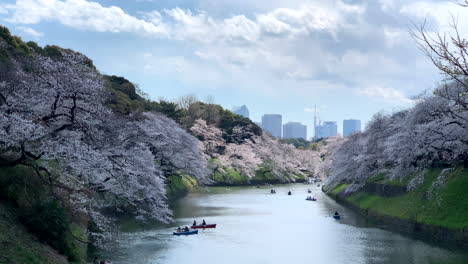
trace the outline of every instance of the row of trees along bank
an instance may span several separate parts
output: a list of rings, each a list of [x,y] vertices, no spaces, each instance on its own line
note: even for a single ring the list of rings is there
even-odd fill
[[[347,201],[362,209],[374,211],[381,215],[393,216],[402,219],[408,219],[418,223],[458,230],[458,240],[468,241],[468,199],[466,192],[468,183],[468,41],[460,35],[454,20],[451,33],[441,34],[426,31],[425,25],[416,28],[412,33],[419,46],[445,77],[434,91],[416,98],[414,107],[391,114],[378,113],[371,119],[364,132],[352,135],[333,151],[321,168],[321,173],[328,176],[327,189],[330,194],[343,196]],[[447,237],[455,239],[455,235]]]

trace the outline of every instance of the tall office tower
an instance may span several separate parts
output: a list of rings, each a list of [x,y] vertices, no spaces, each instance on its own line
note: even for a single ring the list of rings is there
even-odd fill
[[[321,125],[316,127],[316,135],[315,137],[316,139],[333,137],[337,136],[337,123],[333,121],[326,121]]]
[[[298,122],[289,122],[283,125],[283,138],[287,139],[288,138],[300,138],[307,139],[307,126],[302,124]]]
[[[239,107],[234,107],[232,111],[233,112],[237,114],[241,115],[247,118],[249,118],[249,111],[246,105],[243,105]]]
[[[343,120],[343,136],[346,137],[354,133],[362,131],[361,130],[361,121],[359,120],[353,119]]]
[[[262,116],[262,128],[268,132],[273,136],[277,138],[281,138],[282,122],[282,116],[277,114],[266,114]]]

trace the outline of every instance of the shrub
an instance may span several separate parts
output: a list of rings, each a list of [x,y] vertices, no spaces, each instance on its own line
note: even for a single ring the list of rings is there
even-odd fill
[[[35,234],[39,240],[48,244],[57,250],[58,252],[67,256],[71,259],[75,259],[73,247],[69,241],[67,232],[71,223],[67,214],[67,211],[62,207],[58,201],[51,200],[30,209],[23,210],[20,220],[30,232]]]

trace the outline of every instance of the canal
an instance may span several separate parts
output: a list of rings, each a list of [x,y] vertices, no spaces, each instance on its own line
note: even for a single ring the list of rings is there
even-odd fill
[[[370,224],[361,216],[341,206],[321,192],[319,187],[314,185],[293,184],[260,188],[248,187],[216,187],[202,188],[177,201],[174,205],[175,222],[170,227],[156,228],[124,233],[111,249],[100,253],[104,257],[112,259],[115,264],[230,264],[283,264],[322,263],[326,264],[383,263],[389,264],[398,263],[425,263],[464,264],[468,263],[468,252],[458,248],[441,247],[432,243],[378,228]],[[174,227],[190,225],[195,218],[199,223],[204,219],[209,223],[219,224],[217,228],[200,231],[198,235],[184,236],[179,237],[171,235]],[[344,217],[339,221],[331,217],[336,210]],[[316,202],[304,200],[309,194],[318,198]],[[269,194],[271,188],[276,190],[276,194]],[[312,194],[306,192],[310,187]],[[293,195],[286,195],[289,190]]]

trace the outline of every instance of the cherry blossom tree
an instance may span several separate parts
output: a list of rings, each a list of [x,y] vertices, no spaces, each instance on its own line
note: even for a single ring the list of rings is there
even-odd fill
[[[84,55],[67,50],[60,50],[58,55],[51,57],[35,54],[27,60],[12,57],[12,67],[10,71],[1,75],[0,84],[0,167],[23,165],[32,168],[45,184],[51,187],[55,196],[67,204],[73,213],[87,215],[99,230],[109,230],[112,219],[102,212],[108,208],[132,215],[141,220],[151,219],[166,222],[171,221],[171,213],[167,204],[164,182],[166,176],[182,173],[189,174],[195,177],[202,183],[206,183],[209,172],[206,159],[201,150],[200,142],[172,120],[162,115],[154,113],[144,113],[125,116],[114,113],[105,106],[108,96],[102,77]]]

